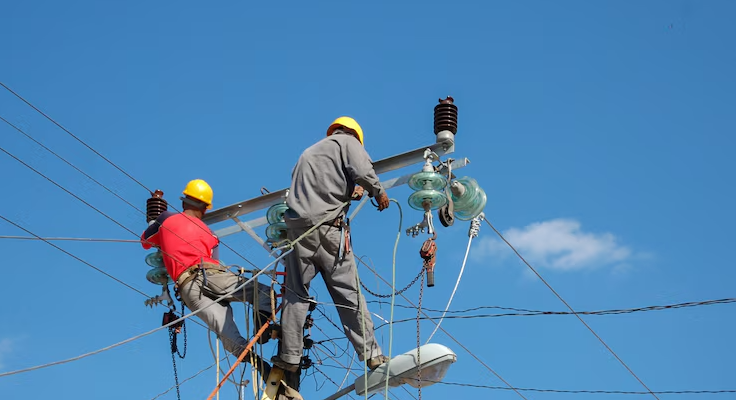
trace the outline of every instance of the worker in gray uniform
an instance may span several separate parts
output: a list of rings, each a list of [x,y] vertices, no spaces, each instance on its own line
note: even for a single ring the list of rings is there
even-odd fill
[[[299,367],[303,349],[303,328],[310,306],[309,289],[311,280],[320,272],[335,304],[345,333],[361,361],[366,360],[371,371],[388,360],[375,340],[374,326],[364,298],[358,291],[358,274],[355,260],[351,251],[344,221],[350,201],[360,199],[365,192],[377,200],[379,212],[389,207],[389,200],[375,173],[372,162],[363,145],[363,131],[356,121],[349,117],[340,117],[329,126],[326,137],[305,150],[300,157],[293,171],[289,194],[286,201],[289,208],[284,215],[288,239],[293,241],[315,225],[322,222],[320,226],[295,244],[293,251],[286,256],[285,292],[281,317],[281,338],[279,354],[272,358],[273,364],[287,371],[295,372]]]

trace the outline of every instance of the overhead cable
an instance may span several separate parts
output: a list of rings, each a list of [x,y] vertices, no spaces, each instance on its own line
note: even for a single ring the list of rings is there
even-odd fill
[[[490,372],[510,388],[514,387],[492,368],[453,336],[443,328],[439,329],[444,333],[454,342],[464,350]],[[365,266],[385,283],[390,286],[390,283],[385,279],[366,263],[361,260],[361,263]],[[428,315],[423,309],[421,313],[436,325],[438,323]],[[415,304],[403,294],[399,295],[405,299],[408,303],[417,308]],[[526,400],[528,399],[518,390],[514,390],[518,396]]]
[[[144,337],[152,334],[158,331],[169,327],[193,316],[221,301],[244,287],[273,266],[277,264],[284,256],[289,254],[293,249],[287,250],[248,280],[245,281],[229,292],[224,294],[205,306],[197,310],[176,319],[166,324],[146,332],[124,340],[103,348],[74,357],[58,361],[18,370],[0,373],[0,378],[7,376],[28,372],[53,366],[67,363],[75,361],[104,352]]]
[[[545,393],[589,394],[609,394],[632,395],[649,395],[653,392],[645,391],[630,391],[608,390],[571,390],[551,389],[529,388],[523,388],[517,387],[516,390],[523,391]],[[736,389],[728,390],[687,390],[655,391],[654,394],[665,394],[669,395],[678,394],[715,394],[736,393]],[[466,383],[461,383],[438,381],[434,381],[434,383],[444,385],[486,389],[495,390],[512,390],[511,388],[499,386],[490,386]]]
[[[597,310],[591,311],[579,311],[575,314],[584,315],[613,315],[628,314],[640,312],[658,311],[724,304],[736,303],[736,298],[725,298],[718,299],[677,303],[665,305],[658,305],[642,307],[622,309]],[[448,310],[447,314],[462,314],[475,311],[490,309],[517,311],[517,313],[505,313],[480,315],[470,316],[480,318],[514,316],[528,316],[551,315],[571,315],[574,313],[567,311],[548,311],[528,309],[497,306],[481,306],[459,310]],[[415,310],[416,307],[398,304],[397,303],[396,307]],[[423,308],[423,310],[431,312],[443,312],[443,310]],[[381,301],[370,301],[367,303],[386,303]]]
[[[539,273],[516,249],[492,224],[485,216],[484,219],[485,221],[491,228],[514,252],[519,258],[552,292],[570,311],[604,346],[628,371],[653,397],[660,399],[656,395],[634,372],[614,351],[582,318],[562,297]]]
[[[103,242],[126,243],[140,243],[140,240],[113,239],[95,238],[86,238],[64,237],[38,237],[18,236],[0,235],[0,239],[30,240],[53,241],[69,241],[92,242]]]

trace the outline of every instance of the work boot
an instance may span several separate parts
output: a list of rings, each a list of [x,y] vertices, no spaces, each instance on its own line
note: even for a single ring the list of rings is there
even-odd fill
[[[264,311],[258,311],[256,314],[254,311],[254,327],[253,336],[257,333],[264,324],[268,323],[271,317],[271,314]],[[273,323],[266,328],[266,329],[262,335],[258,338],[257,342],[260,344],[264,344],[268,342],[271,338],[271,333],[273,329]]]
[[[277,367],[289,372],[295,372],[299,370],[300,365],[298,364],[294,364],[288,363],[282,360],[279,355],[278,355],[271,357],[271,362]]]
[[[389,357],[388,357],[384,355],[380,355],[372,358],[368,360],[367,365],[370,370],[374,370],[380,366],[386,363],[390,360]]]

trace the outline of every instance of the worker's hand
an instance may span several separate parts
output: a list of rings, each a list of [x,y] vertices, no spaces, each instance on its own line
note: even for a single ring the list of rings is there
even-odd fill
[[[378,205],[378,209],[379,211],[383,211],[384,209],[388,208],[390,203],[387,194],[383,191],[377,198]]]
[[[356,200],[360,200],[363,196],[364,194],[364,188],[361,186],[357,185],[351,197],[351,200],[356,201]]]

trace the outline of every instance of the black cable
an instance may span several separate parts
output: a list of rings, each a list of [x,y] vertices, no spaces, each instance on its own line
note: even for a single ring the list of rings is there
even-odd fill
[[[4,118],[0,115],[0,120],[1,120],[10,126],[59,159],[64,162],[89,179],[101,187],[144,215],[145,215],[145,212],[141,210],[118,194],[114,191],[92,177],[70,162],[37,140],[27,133]]]
[[[153,192],[142,183],[129,174],[120,167],[108,159],[85,142],[76,136],[64,127],[28,101],[3,83],[0,81],[0,86],[1,86],[32,108],[61,129],[97,155],[135,182],[145,189],[150,193]]]
[[[675,309],[724,304],[736,303],[736,298],[725,298],[723,299],[718,299],[699,301],[695,301],[665,305],[658,305],[624,309],[618,309],[587,311],[579,311],[575,314],[584,315],[612,315],[627,314],[639,312],[658,311],[671,309]],[[564,311],[547,311],[518,308],[495,306],[480,306],[461,310],[447,310],[448,314],[457,314],[488,309],[493,309],[515,311],[519,312],[515,313],[491,314],[488,316],[519,316],[542,315],[573,315],[573,313]],[[413,310],[417,307],[396,304],[397,307]],[[442,313],[443,310],[424,308],[421,308],[426,311]],[[386,303],[381,301],[370,301],[367,303]]]
[[[656,395],[633,371],[614,351],[582,318],[542,276],[536,269],[531,266],[525,259],[515,248],[491,223],[487,218],[483,217],[485,221],[491,228],[514,252],[518,257],[552,292],[570,311],[604,346],[628,371],[652,396],[659,400],[659,399]]]
[[[0,116],[3,121],[58,158],[69,165],[89,179],[117,197],[140,213],[145,214],[144,212],[128,201],[104,185],[87,174],[67,160],[56,153],[38,141],[21,129]],[[140,185],[150,193],[154,193],[144,185],[111,161],[95,150],[44,113],[22,97],[0,82],[2,86],[41,114],[77,140],[134,181]],[[241,258],[255,268],[258,266],[224,242],[220,240],[220,243],[226,248],[230,250],[236,255]],[[169,206],[174,210],[180,212],[172,205]],[[28,167],[28,165],[13,156],[15,158]],[[203,230],[201,226],[194,224]]]
[[[148,298],[149,296],[144,292],[132,286],[110,274],[86,261],[62,248],[39,236],[29,230],[18,224],[12,221],[1,215],[0,214],[0,219],[1,219],[20,229],[33,236],[43,241],[62,252],[82,263],[90,267],[100,273],[112,279],[134,291]]]
[[[652,393],[648,391],[629,391],[607,390],[571,390],[551,389],[529,388],[511,388],[499,386],[490,386],[466,383],[461,383],[437,381],[432,382],[444,385],[475,388],[480,388],[494,390],[502,390],[506,391],[511,390],[546,393],[588,394],[610,394],[633,395],[648,395]],[[713,394],[736,393],[736,388],[729,390],[692,390],[670,391],[655,391],[654,394]]]
[[[439,329],[448,336],[448,337],[465,351],[485,368],[510,388],[513,388],[513,386],[479,357],[448,332],[445,328],[440,327]],[[391,284],[366,263],[362,261],[362,264],[372,272],[390,288]],[[528,399],[519,391],[515,390],[515,393],[524,400]],[[403,294],[400,296],[410,304],[416,306]],[[423,309],[421,312],[425,317],[429,317]],[[438,324],[430,318],[435,325]]]

